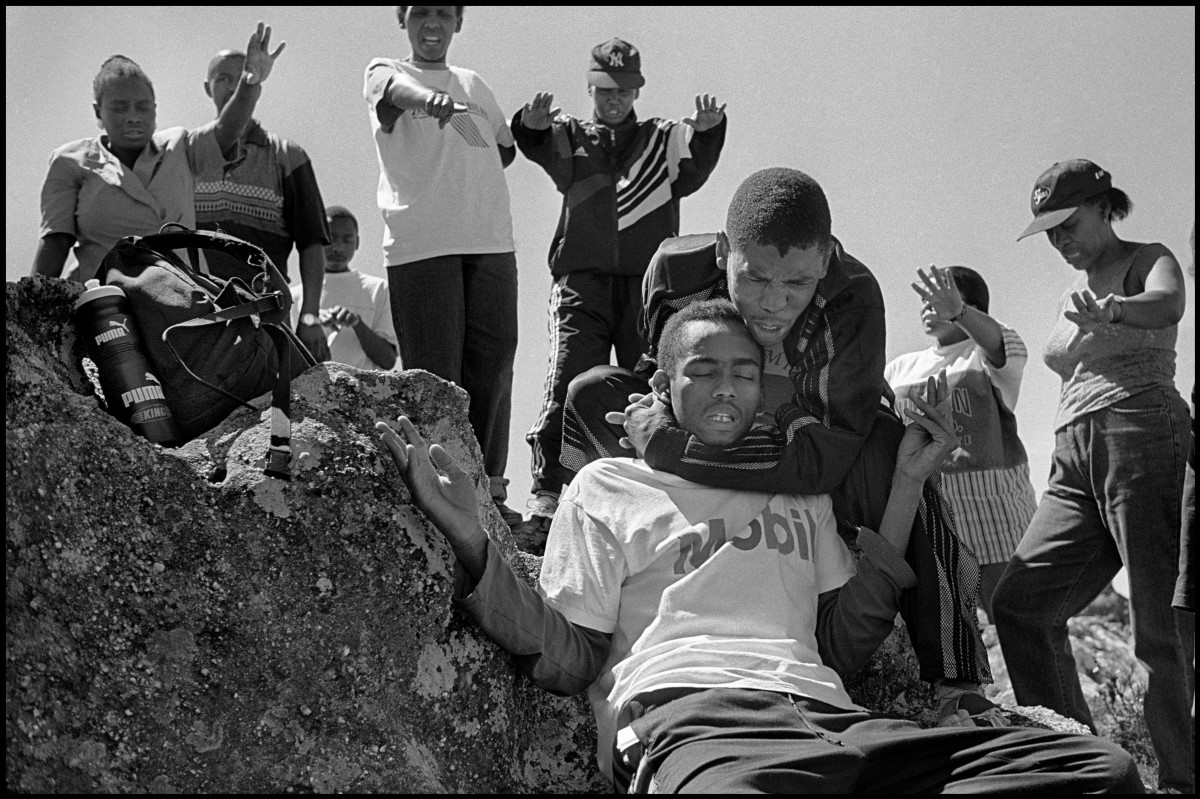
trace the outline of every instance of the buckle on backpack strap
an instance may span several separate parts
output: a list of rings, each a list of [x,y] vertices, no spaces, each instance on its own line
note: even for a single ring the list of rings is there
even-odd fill
[[[280,408],[273,405],[271,409],[271,434],[264,473],[269,476],[288,481],[292,479],[290,468],[291,452],[290,439],[290,420],[285,412]]]
[[[291,451],[290,440],[285,439],[282,443],[277,443],[276,437],[272,437],[270,445],[268,449],[266,466],[263,471],[268,476],[287,481],[291,481],[292,477],[290,470]]]

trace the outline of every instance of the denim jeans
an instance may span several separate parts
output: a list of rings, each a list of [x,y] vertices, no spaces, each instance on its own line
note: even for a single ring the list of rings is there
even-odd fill
[[[1144,793],[1133,758],[1115,745],[1095,737],[1028,728],[921,728],[917,723],[880,713],[840,709],[820,702],[768,691],[718,688],[693,692],[650,709],[630,726],[643,746],[641,781],[649,793],[894,793],[1089,792]],[[629,773],[615,766],[614,781],[623,790]]]
[[[487,476],[502,479],[507,461],[512,395],[513,368],[517,344],[517,275],[515,254],[507,253],[444,256],[388,267],[388,282],[394,325],[405,369],[424,369],[463,388],[470,397],[469,418],[481,450]]]
[[[1154,389],[1085,416],[1058,431],[1049,486],[993,597],[996,628],[1018,704],[1045,706],[1096,729],[1079,683],[1066,622],[1090,603],[1124,565],[1129,576],[1130,614],[1136,656],[1150,672],[1143,712],[1159,762],[1160,787],[1174,787],[1190,794],[1194,789],[1194,758],[1190,714],[1194,686],[1193,657],[1177,626],[1177,612],[1171,606],[1177,568],[1181,496],[1186,456],[1188,409],[1175,391]]]

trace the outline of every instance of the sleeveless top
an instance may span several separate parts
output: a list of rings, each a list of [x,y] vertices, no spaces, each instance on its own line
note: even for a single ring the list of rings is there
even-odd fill
[[[1054,430],[1059,430],[1081,417],[1153,388],[1167,388],[1174,393],[1177,325],[1156,329],[1142,329],[1120,324],[1101,324],[1086,333],[1062,314],[1072,307],[1070,293],[1088,288],[1085,272],[1063,294],[1059,302],[1058,319],[1045,344],[1043,358],[1048,367],[1063,379]],[[1148,248],[1157,248],[1155,258],[1171,254],[1165,246],[1155,243],[1142,245],[1127,256],[1123,265],[1103,284],[1093,291],[1099,299],[1113,293],[1124,297],[1124,281],[1137,256]]]

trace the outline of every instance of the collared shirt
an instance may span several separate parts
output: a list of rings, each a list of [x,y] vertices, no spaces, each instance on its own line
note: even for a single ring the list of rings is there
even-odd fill
[[[74,253],[79,265],[78,280],[92,279],[106,254],[123,236],[156,234],[165,223],[173,222],[195,228],[193,197],[196,173],[210,163],[223,161],[214,129],[173,127],[155,133],[130,170],[106,147],[107,135],[67,143],[53,151],[41,196],[42,219],[40,237],[55,233],[67,233],[76,239]]]
[[[324,205],[310,160],[304,150],[292,141],[265,131],[257,121],[252,121],[238,145],[237,152],[231,160],[210,164],[198,174],[195,195],[195,211],[198,227],[207,230],[219,230],[262,247],[284,276],[288,275],[288,260],[294,245],[300,251],[312,244],[329,244]],[[210,265],[219,271],[222,253],[208,253]],[[216,127],[214,121],[200,130]]]

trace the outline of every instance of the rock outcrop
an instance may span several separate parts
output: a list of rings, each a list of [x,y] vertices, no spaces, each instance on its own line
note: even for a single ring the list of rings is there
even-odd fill
[[[206,791],[583,792],[602,788],[593,764],[594,729],[584,700],[551,698],[517,675],[510,659],[449,608],[452,557],[441,538],[415,509],[371,425],[404,412],[472,470],[489,531],[526,574],[537,566],[514,550],[487,492],[462,390],[420,371],[388,376],[329,364],[312,369],[294,383],[294,481],[287,483],[263,476],[268,430],[258,413],[242,410],[204,437],[175,452],[147,443],[100,409],[83,369],[69,318],[79,288],[58,280],[26,279],[6,287],[6,783],[21,791]]]
[[[550,697],[518,674],[509,658],[450,607],[452,556],[440,536],[414,507],[372,425],[404,413],[471,471],[488,532],[527,580],[536,574],[538,559],[517,551],[491,500],[461,390],[422,371],[386,374],[327,364],[313,368],[293,383],[293,482],[265,477],[262,470],[269,436],[266,414],[241,409],[208,434],[175,451],[147,443],[102,410],[85,373],[69,316],[80,287],[57,279],[30,278],[6,285],[6,785],[12,791],[356,792],[589,792],[605,788],[594,767],[594,727],[585,700]],[[899,636],[854,684],[855,697],[872,707],[898,709],[929,721],[928,689],[916,681],[915,661]]]

